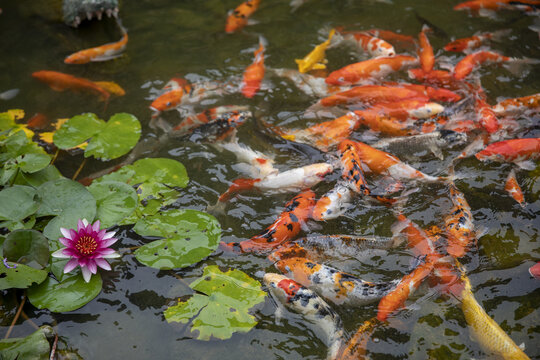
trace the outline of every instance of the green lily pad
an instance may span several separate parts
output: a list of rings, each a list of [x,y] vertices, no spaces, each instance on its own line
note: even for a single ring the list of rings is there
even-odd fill
[[[34,187],[38,187],[47,181],[59,179],[63,177],[59,170],[53,165],[49,165],[44,168],[36,172],[30,173],[24,173],[20,174],[21,179],[17,178],[16,183],[27,184]]]
[[[93,156],[97,158],[107,160],[117,158],[129,152],[137,143],[140,137],[141,131],[141,127],[140,123],[136,117],[130,114],[124,113],[118,113],[111,117],[104,128],[92,138],[85,150],[85,157]]]
[[[257,321],[248,312],[250,308],[264,301],[266,294],[261,288],[260,283],[243,272],[238,270],[230,270],[224,273],[220,271],[216,265],[206,267],[202,277],[193,282],[190,287],[198,292],[208,295],[195,294],[185,302],[179,300],[179,304],[167,308],[164,313],[165,319],[170,322],[188,323],[192,318],[192,332],[198,331],[196,338],[200,340],[209,340],[212,336],[219,339],[228,339],[236,332],[247,332],[256,325]]]
[[[37,212],[37,216],[55,216],[47,225],[42,232],[48,239],[57,239],[61,236],[60,227],[69,228],[76,228],[77,220],[85,218],[91,223],[96,216],[96,201],[90,192],[84,186],[77,182],[63,178],[43,183],[37,190],[41,200],[40,207]]]
[[[65,276],[62,282],[57,281],[50,276],[41,284],[28,289],[27,293],[29,301],[36,307],[40,309],[46,308],[54,312],[65,312],[75,310],[83,306],[92,300],[100,293],[102,286],[102,280],[99,274],[93,275],[88,283],[85,282],[80,272],[69,276]]]
[[[102,227],[106,228],[117,224],[124,218],[132,214],[137,205],[137,194],[133,188],[125,183],[114,181],[102,181],[104,182],[94,183],[87,188],[96,200],[97,206],[97,211],[96,218],[100,220],[102,224]]]
[[[36,190],[32,187],[17,185],[15,185],[0,191],[0,220],[6,220],[15,222],[19,222],[36,212],[39,206]]]
[[[53,335],[53,330],[50,326],[45,325],[30,335],[24,338],[9,338],[0,341],[0,355],[2,360],[15,360],[20,359],[43,360],[48,360],[50,353],[50,345],[47,336]]]
[[[133,228],[140,236],[158,236],[166,239],[154,241],[141,247],[135,251],[136,259],[145,265],[159,269],[183,268],[198,262],[212,253],[219,245],[221,230],[218,222],[212,215],[194,210],[185,210],[171,209],[140,219]]]
[[[40,232],[33,230],[17,230],[10,233],[6,238],[3,245],[3,255],[7,260],[21,264],[24,264],[39,269],[43,269],[48,265],[49,259],[49,244],[47,238]]]
[[[68,149],[73,148],[87,141],[105,128],[105,122],[92,113],[86,113],[74,116],[62,125],[55,133],[53,137],[53,141],[56,146],[61,149]]]
[[[3,290],[11,288],[21,288],[19,289],[27,288],[35,284],[39,284],[43,282],[47,276],[47,271],[35,269],[31,267],[21,264],[17,264],[8,261],[8,266],[13,267],[15,264],[17,268],[8,268],[2,263],[0,263],[0,290]]]
[[[16,159],[20,169],[24,172],[33,173],[43,169],[48,166],[51,160],[50,156],[48,154],[34,153],[28,153],[18,156]]]

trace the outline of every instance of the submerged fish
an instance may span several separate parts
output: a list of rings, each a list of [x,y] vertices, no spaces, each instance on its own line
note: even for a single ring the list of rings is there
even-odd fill
[[[228,34],[239,30],[246,26],[249,18],[258,8],[260,0],[247,0],[235,8],[235,10],[230,11],[226,21],[225,30]]]
[[[540,94],[535,94],[533,95],[517,98],[508,99],[504,100],[493,106],[493,110],[496,114],[501,115],[516,115],[521,113],[527,110],[536,110],[540,109]]]
[[[32,73],[33,77],[47,84],[52,89],[56,91],[62,91],[69,90],[77,92],[82,91],[90,92],[99,96],[102,100],[107,101],[111,95],[101,87],[97,85],[92,81],[84,78],[80,78],[59,72],[43,70]]]
[[[512,169],[509,174],[506,180],[505,185],[505,189],[512,197],[515,200],[519,203],[521,207],[525,207],[526,203],[525,202],[523,193],[521,188],[518,183],[516,178],[515,171]]]
[[[510,29],[497,30],[499,31],[481,33],[470,37],[457,39],[451,42],[444,46],[444,50],[448,51],[457,52],[463,52],[473,50],[478,48],[489,40],[493,40],[497,41],[508,35],[512,31]]]
[[[347,211],[352,205],[351,202],[353,198],[353,192],[348,182],[342,180],[337,182],[335,186],[318,200],[313,210],[313,219],[319,221],[325,221],[337,218]]]
[[[353,360],[364,359],[366,354],[366,346],[368,341],[373,333],[378,322],[376,318],[371,319],[366,321],[362,324],[344,347],[338,359],[341,360]]]
[[[311,70],[326,69],[326,65],[325,52],[330,44],[332,38],[335,33],[335,29],[332,29],[329,34],[328,39],[322,43],[318,45],[307,55],[302,59],[295,59],[295,61],[298,65],[298,68],[301,73],[305,73]]]
[[[261,83],[264,77],[265,72],[264,61],[264,54],[266,41],[261,36],[259,39],[259,48],[254,51],[254,59],[253,63],[248,66],[245,70],[243,74],[242,86],[241,91],[245,98],[252,98],[257,92],[260,88]]]
[[[391,44],[386,41],[379,38],[367,32],[361,31],[347,31],[339,30],[339,34],[342,36],[344,41],[353,42],[356,46],[359,52],[363,52],[367,53],[372,56],[377,57],[388,57],[395,56],[396,53],[394,48]]]
[[[522,138],[502,141],[489,144],[486,148],[479,152],[475,155],[478,160],[485,161],[487,160],[501,162],[512,162],[524,169],[533,170],[536,166],[533,161],[540,158],[540,138]]]
[[[447,252],[451,255],[457,258],[464,256],[471,243],[476,241],[476,236],[473,221],[472,213],[469,205],[465,198],[464,194],[460,192],[454,184],[450,182],[449,187],[450,197],[453,204],[453,207],[445,218],[445,224],[448,243]]]
[[[426,34],[427,31],[431,31],[428,26],[424,25],[421,32],[419,34],[419,41],[420,47],[418,51],[418,55],[420,60],[421,67],[424,72],[428,72],[432,71],[434,66],[435,60],[433,49]]]

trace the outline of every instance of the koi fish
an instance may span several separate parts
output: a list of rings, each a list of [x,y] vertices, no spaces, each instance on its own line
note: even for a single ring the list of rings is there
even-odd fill
[[[532,109],[537,110],[540,106],[540,94],[536,94],[532,95],[518,98],[508,99],[502,101],[497,104],[492,108],[495,113],[499,115],[515,115],[528,109]]]
[[[150,109],[157,112],[157,113],[169,110],[174,108],[181,104],[184,97],[186,97],[192,90],[191,84],[187,80],[180,78],[173,78],[165,85],[164,89],[168,91],[157,97],[150,105]]]
[[[525,207],[526,203],[525,202],[523,193],[516,178],[515,171],[512,169],[509,174],[506,180],[505,185],[505,189],[512,197],[515,200],[519,203],[521,207]]]
[[[252,117],[252,113],[249,111],[234,111],[232,112],[226,113],[218,117],[214,120],[205,124],[203,124],[193,129],[192,133],[184,136],[189,137],[189,141],[198,142],[202,140],[206,142],[211,142],[224,139],[229,136],[234,132],[236,128],[244,124],[246,120]]]
[[[257,10],[260,2],[260,0],[247,0],[239,5],[234,11],[230,11],[228,15],[225,27],[225,33],[232,33],[241,29],[247,25],[249,17]]]
[[[75,92],[82,91],[90,92],[99,96],[103,101],[108,101],[110,94],[92,81],[84,78],[80,78],[59,72],[43,70],[32,73],[33,77],[47,84],[52,89],[56,91],[61,91],[70,90]]]
[[[444,218],[448,243],[447,252],[451,255],[457,258],[464,256],[469,245],[476,240],[472,213],[469,205],[465,198],[464,194],[459,191],[455,185],[451,182],[449,186],[450,197],[453,204],[453,207],[448,215]]]
[[[423,96],[416,91],[400,86],[363,85],[354,87],[348,90],[333,94],[320,100],[320,104],[326,107],[359,102],[372,105],[379,102],[390,102],[419,97],[420,98]],[[427,102],[427,97],[424,98]]]
[[[475,155],[478,160],[483,161],[487,160],[501,162],[512,162],[524,169],[531,170],[535,169],[535,164],[531,161],[540,158],[540,138],[525,138],[521,139],[515,139],[502,141],[489,144],[486,148]]]
[[[27,122],[27,126],[34,129],[43,129],[47,127],[50,123],[50,121],[47,116],[41,113],[36,113],[35,115],[30,118]]]
[[[327,61],[325,58],[325,52],[330,44],[332,38],[336,31],[335,29],[332,29],[329,34],[328,39],[322,43],[318,45],[307,55],[302,59],[295,59],[295,61],[298,65],[298,68],[301,73],[305,73],[311,70],[326,69],[326,65]]]
[[[356,46],[359,52],[363,52],[367,53],[372,56],[377,57],[391,57],[396,55],[394,47],[389,43],[381,39],[366,32],[348,31],[339,30],[340,35],[342,35],[344,41],[353,42]]]
[[[357,110],[353,112],[359,116],[357,123],[367,127],[373,131],[392,136],[406,136],[419,134],[418,130],[410,127],[410,123],[402,120],[385,115],[382,115],[370,110]]]
[[[16,97],[18,94],[20,90],[16,88],[15,89],[11,89],[0,93],[0,99],[3,100],[10,100]]]
[[[307,287],[318,293],[324,298],[338,305],[344,304],[348,305],[357,306],[372,303],[380,299],[393,289],[396,285],[396,281],[375,283],[362,280],[350,274],[342,272],[326,265],[316,263],[308,259],[300,257],[294,257],[277,261],[274,266],[287,276],[289,276],[302,285]]]
[[[488,132],[489,134],[493,134],[497,132],[501,127],[497,118],[494,112],[491,107],[481,96],[477,96],[475,100],[476,113],[477,119],[482,128]]]
[[[433,70],[435,59],[432,47],[426,34],[427,31],[431,31],[428,26],[424,25],[421,32],[419,34],[419,41],[420,47],[418,53],[420,60],[421,67],[424,72],[429,72]]]
[[[266,286],[269,293],[278,305],[278,314],[281,314],[283,306],[295,312],[302,314],[309,323],[316,325],[319,331],[323,333],[319,336],[329,348],[327,358],[332,360],[336,358],[342,345],[342,341],[344,333],[342,321],[338,314],[322,299],[317,294],[298,283],[282,275],[271,273],[266,273],[263,278],[263,281]]]
[[[338,181],[336,185],[329,191],[325,194],[317,201],[313,210],[313,219],[319,221],[324,221],[334,219],[342,215],[351,205],[351,201],[353,197],[353,193],[348,183],[344,181]]]
[[[461,307],[470,330],[473,335],[484,350],[490,356],[494,356],[506,359],[530,359],[500,327],[485,311],[475,298],[471,290],[471,285],[469,280],[463,273],[462,280],[464,284],[464,288],[461,294],[462,302]]]
[[[423,229],[402,214],[400,213],[396,215],[398,221],[391,228],[393,235],[397,238],[403,232],[407,240],[407,245],[412,251],[414,256],[425,256],[436,252],[436,249],[431,237]]]
[[[455,102],[459,101],[462,97],[458,94],[452,91],[446,89],[440,88],[434,88],[434,87],[416,84],[403,83],[385,82],[384,85],[387,86],[397,86],[405,88],[416,92],[418,97],[420,98],[426,95],[430,100],[448,102]]]
[[[528,5],[532,5],[536,6],[540,5],[540,2],[533,0],[521,0],[517,1],[511,0],[474,0],[470,1],[467,1],[454,6],[453,10],[469,10],[477,13],[482,14],[482,10],[490,10],[495,11],[503,9],[513,10],[532,11],[534,10],[534,7]]]
[[[291,80],[294,84],[308,96],[320,97],[324,97],[328,95],[328,93],[334,92],[341,88],[333,86],[328,86],[325,81],[325,78],[316,76],[306,73],[302,73],[296,70],[290,69],[270,69],[270,71],[274,72],[277,76],[287,78]]]
[[[119,96],[123,96],[125,95],[125,91],[121,86],[116,83],[112,81],[95,81],[94,83],[113,95]]]
[[[384,102],[378,103],[369,109],[370,111],[396,118],[402,119],[404,120],[412,118],[423,119],[432,117],[444,111],[444,106],[434,102],[429,102],[421,98],[414,98],[391,102]]]
[[[341,360],[353,360],[364,359],[366,354],[366,349],[367,343],[374,331],[377,323],[376,318],[371,319],[366,321],[360,326],[356,332],[345,346],[342,351],[338,359]]]
[[[476,35],[470,37],[457,39],[451,42],[444,46],[444,50],[454,52],[464,52],[476,49],[490,40],[494,40],[497,41],[508,35],[511,31],[511,29],[505,29],[503,30],[483,33]]]
[[[272,250],[283,243],[294,239],[299,233],[301,229],[301,223],[305,222],[311,215],[312,209],[315,203],[315,193],[310,190],[306,190],[296,196],[286,204],[285,209],[272,224],[261,233],[248,240],[243,241],[238,244],[243,252],[264,252]],[[230,244],[225,244],[226,248],[236,245],[232,243]]]
[[[492,52],[488,51],[478,51],[468,55],[459,62],[457,64],[454,69],[453,73],[454,79],[461,80],[468,76],[477,66],[486,63],[499,63],[508,62],[517,59],[515,59]]]
[[[414,79],[421,82],[438,86],[444,86],[448,87],[452,89],[459,89],[461,86],[457,80],[456,80],[451,72],[444,70],[432,70],[429,72],[424,72],[421,68],[417,68],[408,70],[409,78]]]
[[[356,193],[360,193],[364,195],[369,195],[370,192],[365,179],[362,168],[361,161],[354,142],[350,140],[345,140],[339,144],[338,149],[340,156],[340,160],[343,171],[342,172],[342,178],[346,180],[351,184],[353,189]]]
[[[540,262],[537,262],[537,263],[529,268],[529,270],[528,270],[531,275],[532,276],[537,279],[540,279]]]
[[[378,305],[377,318],[380,321],[386,321],[389,315],[403,306],[406,300],[410,297],[423,281],[432,271],[434,267],[434,262],[438,260],[438,256],[432,256],[431,254],[426,258],[426,262],[420,265],[409,274],[404,276],[398,284],[396,288],[391,291],[381,299]]]
[[[322,181],[325,175],[333,171],[333,166],[327,163],[318,163],[278,173],[272,173],[263,178],[251,179],[239,179],[235,180],[228,190],[219,197],[219,201],[223,202],[227,201],[240,192],[253,189],[257,189],[266,192],[280,193],[287,192],[299,191],[306,188],[312,187]]]
[[[122,32],[122,39],[116,42],[107,44],[92,48],[85,49],[72,54],[65,58],[64,63],[69,64],[85,64],[92,61],[96,62],[101,61],[107,61],[119,57],[125,49],[127,45],[128,39],[128,35],[126,30],[119,23],[119,26]]]
[[[186,133],[193,128],[206,123],[216,120],[218,117],[230,112],[241,111],[248,111],[248,106],[228,105],[224,105],[204,110],[204,111],[195,115],[190,115],[185,118],[176,126],[172,130],[173,132],[182,134]]]
[[[384,40],[390,43],[398,44],[402,46],[409,47],[415,44],[415,39],[413,36],[405,35],[393,32],[393,31],[377,29],[372,29],[365,31],[368,34]]]
[[[260,88],[260,85],[264,77],[265,72],[264,61],[265,41],[261,36],[259,39],[259,47],[254,53],[254,59],[253,63],[248,66],[245,70],[243,76],[242,84],[242,88],[241,93],[247,98],[252,98]]]
[[[381,78],[393,72],[398,71],[404,68],[418,64],[418,60],[417,58],[405,55],[397,55],[392,57],[381,57],[351,64],[333,72],[326,78],[326,83],[332,85],[353,85],[365,80]]]

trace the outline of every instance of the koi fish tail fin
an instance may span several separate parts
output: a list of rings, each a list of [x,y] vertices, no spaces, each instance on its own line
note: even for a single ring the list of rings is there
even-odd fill
[[[218,200],[215,204],[211,205],[208,205],[206,208],[206,212],[207,212],[213,215],[223,215],[225,214],[226,202],[223,202]]]
[[[491,36],[491,40],[496,41],[496,42],[504,40],[504,38],[511,34],[512,30],[513,29],[503,29],[499,30],[492,32]]]
[[[259,35],[259,46],[263,48],[264,49],[266,49],[268,46],[268,42],[266,38],[262,35]]]
[[[306,0],[292,0],[289,5],[291,6],[291,13],[295,12],[298,8],[306,2]]]
[[[253,188],[256,182],[258,182],[262,179],[250,179],[240,178],[242,179],[237,179],[233,181],[233,182],[226,192],[220,195],[218,202],[225,203],[226,202],[241,192],[249,190]]]
[[[121,19],[117,17],[116,19],[116,23],[120,30],[122,34],[122,35],[126,35],[127,34],[127,30],[123,25]]]
[[[513,58],[508,62],[503,65],[508,71],[514,75],[522,77],[527,75],[530,65],[540,64],[540,60],[538,59],[523,57],[525,58]]]

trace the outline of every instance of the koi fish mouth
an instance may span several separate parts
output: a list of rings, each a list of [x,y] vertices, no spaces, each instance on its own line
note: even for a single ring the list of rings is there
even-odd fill
[[[84,20],[90,20],[94,19],[101,20],[104,16],[117,18],[119,10],[118,5],[118,0],[63,0],[63,4],[62,6],[64,23],[77,28]]]

